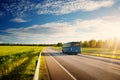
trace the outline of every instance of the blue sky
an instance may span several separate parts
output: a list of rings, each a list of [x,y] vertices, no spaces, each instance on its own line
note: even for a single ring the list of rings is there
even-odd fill
[[[98,40],[99,39],[104,39],[102,40],[113,38],[120,38],[119,36],[120,26],[120,0],[0,0],[0,43],[4,42],[5,43],[54,43],[61,42],[76,41],[94,39]]]

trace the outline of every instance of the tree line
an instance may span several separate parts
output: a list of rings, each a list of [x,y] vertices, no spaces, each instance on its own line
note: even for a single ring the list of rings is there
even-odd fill
[[[112,39],[104,40],[100,40],[90,39],[92,40],[80,41],[80,43],[82,46],[83,47],[97,48],[109,48],[111,49],[114,48],[112,49],[116,48],[120,49],[120,41],[117,39]],[[5,43],[1,43],[0,45],[5,46],[7,45],[12,46],[55,46],[62,47],[63,43],[61,42],[56,43],[58,44],[17,44]]]
[[[100,40],[90,39],[92,40],[80,41],[80,43],[82,47],[95,48],[105,48],[114,49],[115,48],[120,49],[120,41],[116,39]],[[62,46],[63,45],[60,41],[57,45],[58,46]]]
[[[119,48],[120,50],[120,41],[116,39],[112,39],[104,40],[98,40],[92,39],[88,41],[82,41],[84,42],[80,41],[80,42],[83,48],[84,47],[97,48],[112,48],[110,49],[115,48]]]
[[[8,43],[0,43],[0,46],[57,46],[57,44],[20,44]]]

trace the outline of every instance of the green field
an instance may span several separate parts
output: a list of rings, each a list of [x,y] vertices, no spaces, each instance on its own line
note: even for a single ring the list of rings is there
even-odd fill
[[[104,57],[109,58],[120,59],[120,50],[109,49],[103,48],[82,48],[82,54],[94,56]],[[53,49],[62,50],[62,47],[53,47]]]
[[[38,56],[40,52],[44,47],[34,46],[0,46],[0,80],[10,80],[8,79],[15,80],[32,80],[34,75],[36,64],[37,63],[35,63],[38,58]]]
[[[120,59],[120,50],[109,49],[101,48],[82,48],[82,54],[90,55],[94,56],[105,57],[109,58]]]
[[[33,78],[36,66],[36,61],[38,58],[38,56],[40,52],[44,47],[36,46],[0,46],[0,80],[10,80],[8,79],[15,80],[32,80]],[[120,59],[120,50],[115,50],[100,48],[82,48],[82,54],[86,55],[97,56],[111,58]],[[47,76],[45,75],[48,75],[47,71],[46,71],[44,55],[42,52],[41,62],[41,66],[42,68],[40,70],[41,74],[40,72],[40,79],[42,79],[47,80]],[[58,50],[62,50],[62,47],[53,47],[53,48]]]

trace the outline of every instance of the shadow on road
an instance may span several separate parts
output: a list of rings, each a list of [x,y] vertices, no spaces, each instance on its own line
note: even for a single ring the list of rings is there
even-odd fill
[[[46,52],[45,51],[44,56],[51,56],[51,55],[54,56],[75,56],[75,55],[64,53],[60,53],[62,52],[54,53]],[[49,54],[50,54],[50,55],[49,55]]]

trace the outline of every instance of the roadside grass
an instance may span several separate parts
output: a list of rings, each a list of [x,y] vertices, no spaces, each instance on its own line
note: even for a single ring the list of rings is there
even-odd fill
[[[108,58],[119,59],[120,59],[120,50],[109,49],[103,48],[82,48],[82,53],[81,54],[95,56]],[[62,47],[53,47],[53,49],[60,50],[62,50]]]
[[[103,48],[82,48],[82,52],[89,53],[97,53],[97,52],[101,53],[99,52],[103,53],[107,53],[116,54],[120,54],[120,50],[109,49]]]
[[[116,59],[120,59],[120,50],[107,49],[103,48],[82,48],[82,54],[94,56],[103,57]]]
[[[35,46],[0,46],[0,50],[1,48],[0,53],[0,80],[2,79],[3,80],[10,80],[8,79],[15,80],[32,80],[34,75],[35,69],[36,61],[38,58],[38,56],[39,52],[45,47]]]
[[[29,58],[30,60],[25,68],[25,71],[24,69],[22,80],[32,80],[35,72],[36,66],[36,61],[38,58],[38,54],[40,53],[38,53],[33,55]]]
[[[44,52],[43,54],[44,50],[41,55],[41,59],[40,68],[39,80],[50,80],[49,75],[47,68],[46,62],[45,59]]]

